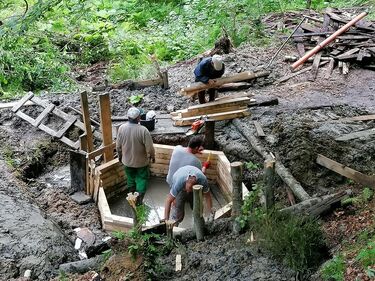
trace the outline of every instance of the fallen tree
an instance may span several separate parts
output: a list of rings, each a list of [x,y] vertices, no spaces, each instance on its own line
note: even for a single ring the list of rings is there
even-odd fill
[[[290,188],[298,199],[302,201],[310,199],[309,195],[303,188],[300,184],[293,176],[290,172],[279,160],[275,160],[275,168],[276,172],[281,178]],[[232,122],[237,129],[245,138],[252,146],[256,152],[261,155],[265,159],[269,159],[270,155],[262,145],[259,141],[257,137],[255,137],[251,131],[243,127],[241,123],[238,119],[234,119]]]

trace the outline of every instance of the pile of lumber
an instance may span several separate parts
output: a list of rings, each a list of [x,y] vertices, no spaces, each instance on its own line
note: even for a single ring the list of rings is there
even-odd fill
[[[194,121],[198,119],[204,118],[208,121],[214,121],[227,120],[231,119],[244,117],[250,115],[250,113],[248,110],[248,105],[255,100],[246,97],[239,97],[235,98],[227,98],[216,101],[198,105],[188,107],[187,109],[179,110],[171,113],[172,118],[175,126],[187,126],[193,124]]]
[[[313,61],[316,69],[325,61],[330,61],[328,69],[329,74],[336,64],[343,74],[347,74],[352,63],[366,68],[375,69],[375,23],[361,19],[336,38],[319,52],[315,56]],[[347,13],[346,10],[338,10],[328,9],[322,17],[305,16],[306,19],[296,31],[292,37],[296,45],[300,58],[309,50],[313,49],[340,28],[352,20],[356,15]],[[286,57],[287,60],[296,60],[299,58],[293,57]]]

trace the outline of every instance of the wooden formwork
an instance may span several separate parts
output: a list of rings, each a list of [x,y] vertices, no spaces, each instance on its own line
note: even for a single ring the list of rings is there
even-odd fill
[[[125,175],[122,163],[119,162],[117,158],[102,165],[93,168],[90,174],[94,174],[92,182],[94,186],[89,189],[93,190],[94,199],[97,198],[97,202],[101,216],[102,224],[103,228],[108,231],[129,231],[133,226],[133,218],[112,215],[107,199],[108,194],[118,191],[125,190],[126,175]],[[197,156],[202,162],[207,160],[209,154],[211,154],[210,159],[211,164],[206,173],[208,180],[212,182],[216,182],[220,190],[228,204],[216,212],[215,219],[228,215],[231,209],[232,181],[230,171],[230,163],[223,152],[219,151],[204,150],[203,153]],[[175,146],[154,144],[156,156],[155,163],[150,164],[151,176],[166,177],[168,171],[170,158]],[[243,187],[243,193],[244,195],[248,192],[244,184]]]

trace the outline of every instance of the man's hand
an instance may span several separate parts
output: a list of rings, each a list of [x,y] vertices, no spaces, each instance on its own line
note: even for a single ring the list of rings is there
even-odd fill
[[[215,80],[211,79],[209,79],[207,84],[209,85],[213,85],[215,82]]]
[[[206,161],[202,164],[202,168],[203,166],[206,170],[207,169],[210,167],[210,161]]]

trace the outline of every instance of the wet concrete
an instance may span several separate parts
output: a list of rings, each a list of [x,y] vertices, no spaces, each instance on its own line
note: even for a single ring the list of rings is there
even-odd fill
[[[147,191],[144,200],[145,205],[149,207],[150,209],[149,215],[147,220],[146,225],[154,225],[159,223],[160,219],[164,219],[164,205],[165,199],[169,191],[169,187],[164,178],[158,177],[151,177]],[[132,213],[129,205],[126,199],[126,192],[115,195],[114,197],[108,199],[108,201],[112,214],[128,217],[132,217]],[[213,207],[217,209],[221,208],[225,203],[225,201],[219,190],[219,188],[215,185],[210,185],[210,189],[212,190]],[[186,228],[191,228],[193,225],[192,215],[192,211],[189,204],[185,204],[185,217],[179,227]]]

